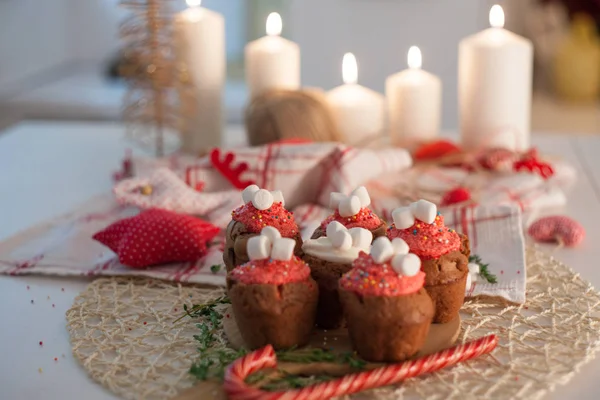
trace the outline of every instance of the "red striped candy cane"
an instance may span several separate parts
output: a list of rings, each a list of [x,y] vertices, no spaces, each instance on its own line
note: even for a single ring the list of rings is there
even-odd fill
[[[351,394],[361,391],[398,383],[404,380],[424,374],[433,372],[491,352],[498,345],[498,339],[496,335],[489,335],[471,342],[463,344],[417,359],[397,364],[393,364],[368,371],[350,374],[338,379],[294,390],[282,392],[267,392],[246,384],[244,379],[253,373],[265,368],[273,368],[277,366],[276,356],[272,346],[268,345],[241,358],[232,363],[226,370],[224,382],[224,389],[231,400],[323,400],[338,396]]]

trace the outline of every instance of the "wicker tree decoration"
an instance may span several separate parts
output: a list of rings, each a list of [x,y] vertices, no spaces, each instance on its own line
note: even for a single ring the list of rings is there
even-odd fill
[[[120,72],[126,81],[129,87],[124,99],[123,117],[127,128],[128,136],[146,146],[153,148],[157,157],[164,155],[165,149],[165,132],[179,128],[177,96],[175,94],[177,71],[172,43],[173,0],[121,0],[121,6],[131,11],[131,15],[121,24],[120,34],[124,44],[122,51],[123,61]]]

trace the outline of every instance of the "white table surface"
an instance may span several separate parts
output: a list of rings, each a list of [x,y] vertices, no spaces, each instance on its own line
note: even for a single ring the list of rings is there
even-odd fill
[[[0,133],[0,241],[32,225],[67,212],[92,196],[109,191],[111,187],[111,172],[117,168],[124,154],[124,149],[132,146],[124,138],[124,129],[120,124],[102,123],[24,122]],[[59,400],[68,399],[104,400],[117,398],[90,379],[71,355],[68,334],[65,327],[65,314],[76,296],[90,281],[81,279],[37,277],[33,276],[13,277],[0,276],[0,400],[31,399]],[[600,236],[600,137],[569,135],[533,135],[533,143],[543,153],[561,156],[573,164],[579,173],[579,180],[569,194],[568,206],[562,213],[575,218],[585,226],[588,236],[583,246],[577,249],[561,249],[555,253],[556,257],[570,266],[597,287],[600,287],[600,247],[598,243]],[[552,399],[573,398],[580,400],[600,398],[600,359],[596,359],[584,367],[568,385],[559,387],[548,398]],[[239,141],[242,130],[238,127],[229,130],[229,135]]]

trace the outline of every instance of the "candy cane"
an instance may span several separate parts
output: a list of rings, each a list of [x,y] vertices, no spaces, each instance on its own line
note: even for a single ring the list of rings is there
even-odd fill
[[[237,360],[228,367],[225,373],[224,389],[231,400],[320,400],[398,383],[404,380],[424,374],[433,372],[491,352],[498,345],[498,339],[496,335],[490,335],[474,341],[453,347],[430,355],[406,362],[381,367],[368,371],[350,374],[338,379],[302,388],[284,392],[267,392],[246,384],[244,379],[253,373],[265,368],[274,368],[278,365],[273,347],[268,345]]]

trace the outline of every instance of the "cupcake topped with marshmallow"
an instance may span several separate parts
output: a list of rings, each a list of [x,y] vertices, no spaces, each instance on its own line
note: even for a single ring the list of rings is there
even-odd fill
[[[425,200],[420,200],[405,207],[401,207],[396,209],[392,212],[393,224],[388,231],[387,235],[390,239],[401,238],[408,244],[412,252],[425,259],[437,258],[443,255],[460,249],[461,245],[461,239],[457,232],[453,229],[446,227],[444,223],[444,218],[438,210],[435,204]]]
[[[424,286],[425,274],[420,270],[421,260],[417,255],[410,253],[408,244],[403,240],[398,238],[391,241],[385,237],[379,237],[373,243],[370,255],[362,252],[354,262],[352,270],[342,276],[339,282],[341,289],[358,293],[362,295],[381,296],[398,296],[414,294]]]
[[[251,185],[242,191],[242,197],[245,204],[232,212],[232,220],[227,227],[225,237],[225,246],[223,254],[223,260],[227,270],[230,271],[235,267],[250,261],[247,251],[249,239],[259,234],[265,227],[271,227],[278,231],[282,237],[293,239],[295,243],[295,254],[300,257],[302,242],[300,233],[292,212],[285,209],[285,203],[281,190],[270,191],[260,188],[256,185]]]
[[[304,281],[310,276],[310,270],[307,264],[299,258],[294,255],[294,249],[296,244],[295,240],[282,237],[280,233],[277,229],[268,226],[262,229],[260,235],[250,238],[247,242],[247,253],[250,259],[248,263],[244,264],[233,269],[230,273],[231,278],[246,284],[272,284],[279,285],[294,282]]]
[[[315,239],[311,239],[303,243],[303,252],[307,255],[331,262],[340,263],[352,263],[358,256],[361,251],[369,253],[373,235],[369,230],[357,227],[348,229],[338,221],[333,221],[327,225],[326,231],[326,235]]]
[[[392,213],[393,223],[387,233],[388,238],[392,240],[401,239],[407,243],[411,251],[421,259],[421,268],[425,274],[425,288],[435,305],[434,323],[446,323],[456,318],[463,303],[468,274],[468,260],[470,253],[469,239],[466,235],[457,233],[454,229],[445,226],[444,218],[438,210],[435,204],[425,200],[420,200],[407,207],[396,208]]]
[[[256,185],[250,185],[242,191],[242,197],[245,204],[232,212],[232,220],[243,223],[246,227],[247,231],[257,233],[267,226],[271,226],[275,228],[285,237],[292,237],[298,232],[298,228],[294,219],[293,213],[285,209],[285,202],[281,190],[270,191],[260,188]]]
[[[312,235],[312,240],[325,235],[328,225],[332,222],[337,222],[348,229],[357,228],[362,228],[371,231],[374,238],[385,236],[385,232],[386,228],[385,224],[369,207],[371,200],[367,190],[364,186],[360,186],[353,191],[348,195],[336,192],[330,193],[330,208],[335,209],[334,213],[324,220]]]
[[[316,282],[312,279],[308,265],[294,254],[295,240],[283,237],[277,229],[269,226],[263,228],[259,235],[252,236],[247,242],[247,253],[250,260],[246,263],[232,269],[227,276],[227,293],[231,301],[234,315],[246,348],[255,349],[270,344],[276,349],[286,349],[307,344],[314,326],[318,299],[318,290]]]

